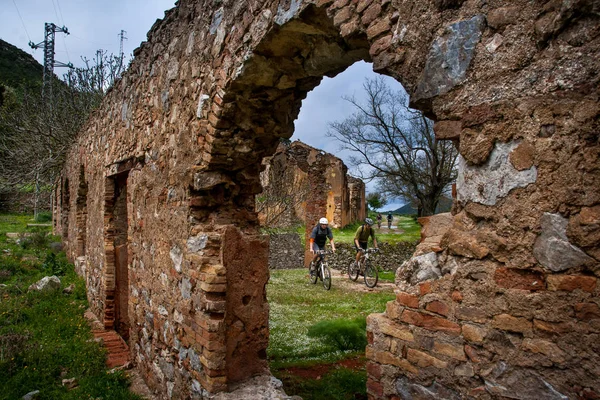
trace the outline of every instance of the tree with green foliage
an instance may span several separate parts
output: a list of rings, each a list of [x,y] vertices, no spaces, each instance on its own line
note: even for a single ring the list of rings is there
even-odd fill
[[[402,198],[415,203],[420,211],[420,216],[433,215],[441,197],[456,179],[457,172],[455,166],[458,154],[453,144],[448,141],[437,141],[433,131],[433,121],[427,118],[419,111],[408,108],[408,95],[404,92],[393,92],[381,78],[367,79],[363,85],[366,96],[365,101],[360,101],[353,97],[345,99],[354,106],[355,112],[343,121],[330,123],[328,135],[340,141],[342,148],[351,151],[356,155],[350,159],[352,164],[360,169],[363,179],[377,181],[379,192],[391,198]]]
[[[376,211],[381,208],[385,206],[388,202],[386,197],[385,197],[379,192],[370,192],[366,197],[367,204],[370,209]]]

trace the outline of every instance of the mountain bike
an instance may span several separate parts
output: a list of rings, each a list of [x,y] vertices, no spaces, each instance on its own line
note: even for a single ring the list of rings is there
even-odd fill
[[[376,248],[371,248],[366,250],[362,249],[360,250],[362,254],[358,262],[358,266],[356,261],[351,262],[348,267],[348,275],[351,280],[356,281],[359,275],[363,275],[365,284],[367,287],[371,288],[375,287],[378,281],[378,271],[376,266],[372,265],[369,254],[380,251]]]
[[[322,279],[323,287],[328,291],[331,287],[331,273],[326,260],[324,256],[334,253],[330,250],[319,250],[315,252],[318,256],[316,263],[316,269],[312,260],[310,266],[309,279],[312,284],[316,284],[318,279]]]

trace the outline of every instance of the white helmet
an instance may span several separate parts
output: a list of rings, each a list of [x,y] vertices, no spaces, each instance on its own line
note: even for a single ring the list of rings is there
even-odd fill
[[[327,225],[328,223],[328,222],[327,218],[323,218],[325,217],[321,218],[319,221],[319,224],[323,224]]]

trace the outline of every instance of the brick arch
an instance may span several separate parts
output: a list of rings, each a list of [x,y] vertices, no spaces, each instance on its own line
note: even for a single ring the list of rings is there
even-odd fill
[[[374,69],[398,79],[411,96],[411,103],[436,120],[436,137],[460,143],[462,176],[448,234],[427,259],[435,260],[443,277],[427,284],[409,284],[384,313],[369,317],[369,393],[373,398],[416,397],[418,393],[437,392],[437,397],[518,396],[520,388],[511,386],[517,373],[550,397],[552,389],[571,397],[599,394],[594,336],[598,318],[598,217],[599,193],[597,126],[598,112],[598,14],[593,2],[539,3],[519,0],[506,7],[503,2],[421,1],[272,0],[259,3],[181,0],[149,33],[129,70],[109,93],[74,145],[62,177],[76,183],[82,160],[88,170],[88,250],[91,282],[114,268],[103,244],[112,227],[105,225],[106,198],[111,192],[110,180],[129,159],[136,163],[127,176],[127,225],[120,233],[127,238],[128,314],[132,357],[151,387],[164,397],[198,398],[227,389],[249,377],[267,372],[268,310],[265,295],[267,276],[267,245],[258,233],[253,196],[260,191],[260,158],[273,152],[279,137],[289,137],[302,100],[324,75],[334,75],[358,59],[372,60]],[[97,284],[87,287],[91,306],[100,317],[110,309],[110,294]],[[70,257],[77,256],[74,242],[65,243]],[[550,244],[557,242],[563,251],[553,253]],[[72,217],[66,229],[74,232]]]

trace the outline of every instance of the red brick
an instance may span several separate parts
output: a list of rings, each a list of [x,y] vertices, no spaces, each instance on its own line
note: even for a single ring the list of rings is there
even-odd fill
[[[367,392],[378,397],[382,397],[383,395],[383,385],[379,382],[368,378],[367,383]]]
[[[548,289],[555,291],[572,291],[578,289],[591,293],[595,290],[597,283],[597,278],[592,276],[566,275],[551,275],[547,277]]]
[[[448,316],[449,312],[450,311],[448,306],[444,303],[440,301],[435,300],[427,304],[426,309],[428,311],[430,311],[439,314],[443,316]]]
[[[366,366],[367,374],[377,381],[380,381],[381,375],[381,365],[377,363],[371,362],[367,362]]]
[[[408,307],[415,308],[419,308],[419,299],[417,296],[407,293],[403,292],[399,292],[396,297],[396,298],[399,303]]]
[[[520,270],[512,268],[506,268],[497,268],[495,272],[494,277],[497,285],[504,288],[528,290],[541,290],[545,289],[544,278],[542,274],[536,272]]]
[[[452,295],[451,296],[453,301],[460,303],[462,302],[463,298],[463,296],[461,292],[459,291],[453,291]]]
[[[579,303],[575,305],[576,317],[580,320],[586,320],[584,321],[595,319],[600,319],[600,308],[594,303]]]
[[[459,335],[461,331],[460,325],[446,319],[432,316],[418,312],[416,312],[409,310],[404,310],[402,317],[402,322],[408,323],[417,326],[434,331],[440,331],[454,335]]]
[[[431,281],[428,281],[424,282],[419,285],[420,295],[422,296],[430,293],[431,291]]]

